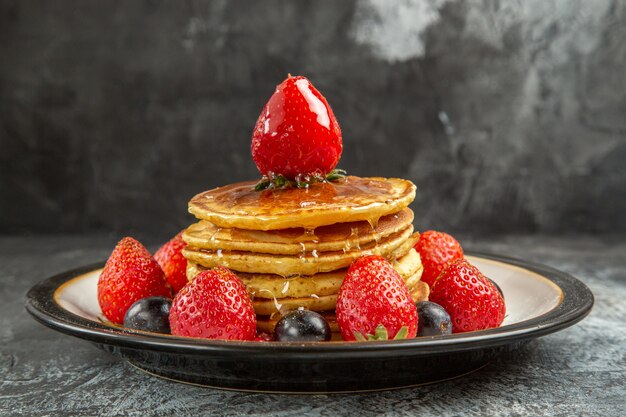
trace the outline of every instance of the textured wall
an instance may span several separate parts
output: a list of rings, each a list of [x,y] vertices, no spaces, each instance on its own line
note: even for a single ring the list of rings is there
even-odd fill
[[[265,101],[287,73],[307,75],[329,100],[344,132],[344,154],[340,165],[353,174],[409,177],[419,186],[415,205],[417,227],[481,233],[536,232],[626,232],[626,2],[605,0],[585,1],[528,0],[521,2],[478,1],[376,0],[312,2],[254,1],[33,2],[0,0],[0,232],[110,230],[170,233],[190,222],[185,203],[196,192],[232,181],[248,179],[258,175],[249,153],[251,130]]]

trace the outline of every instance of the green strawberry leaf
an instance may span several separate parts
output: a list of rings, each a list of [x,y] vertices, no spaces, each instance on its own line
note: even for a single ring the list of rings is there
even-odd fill
[[[388,333],[386,328],[381,324],[380,324],[376,327],[374,335],[368,335],[368,340],[388,340]]]
[[[406,339],[408,334],[408,327],[406,326],[402,326],[398,331],[393,339],[393,340],[397,340]]]
[[[376,328],[374,334],[368,334],[364,335],[357,331],[354,332],[355,339],[358,341],[370,341],[389,340],[389,335],[387,330],[384,325],[380,324]],[[397,340],[406,339],[408,334],[408,326],[402,326],[398,331],[392,340]]]
[[[354,336],[356,340],[356,341],[363,342],[367,341],[367,339],[359,332],[358,331],[354,331]]]
[[[268,189],[283,189],[296,187],[297,188],[308,188],[312,184],[322,182],[333,182],[345,178],[347,174],[346,170],[338,169],[334,169],[325,176],[318,174],[308,175],[304,176],[300,175],[295,178],[295,180],[290,180],[282,175],[272,175],[271,177],[263,176],[261,180],[255,184],[254,189],[256,191],[260,191]]]
[[[257,191],[261,191],[266,189],[269,187],[271,182],[268,178],[264,177],[255,185],[254,190]]]
[[[333,169],[326,177],[326,181],[333,181],[344,178],[346,177],[347,173],[345,170],[339,169]]]

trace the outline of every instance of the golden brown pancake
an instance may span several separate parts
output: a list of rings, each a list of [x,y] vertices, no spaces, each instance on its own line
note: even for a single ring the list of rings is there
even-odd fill
[[[253,307],[257,315],[270,315],[279,312],[286,312],[302,308],[313,311],[319,311],[334,310],[336,305],[337,295],[322,296],[315,296],[295,298],[267,299],[253,297],[252,300]]]
[[[413,299],[415,303],[422,301],[428,301],[429,296],[430,292],[430,288],[428,284],[422,281],[418,281],[412,289],[409,285],[411,294]]]
[[[313,230],[298,228],[264,231],[243,229],[221,228],[207,221],[201,221],[188,227],[182,238],[193,248],[202,249],[230,251],[244,251],[260,253],[295,255],[300,255],[304,252],[312,252],[347,251],[386,237],[405,228],[413,222],[413,213],[408,207],[399,212],[381,217],[377,224],[373,228],[368,221],[341,223],[319,227]]]
[[[208,268],[223,266],[239,272],[276,274],[286,277],[297,275],[312,275],[323,272],[328,272],[347,267],[355,260],[361,256],[373,254],[393,259],[397,259],[407,253],[415,244],[419,238],[419,233],[413,233],[413,226],[409,225],[403,230],[386,237],[377,243],[372,242],[357,249],[347,252],[339,251],[318,253],[314,252],[301,256],[262,254],[252,252],[236,251],[213,251],[197,249],[188,246],[183,250],[183,254],[188,260]]]
[[[294,298],[290,297],[276,298],[272,298],[262,294],[255,294],[251,296],[254,309],[257,315],[269,315],[277,313],[282,313],[300,308],[303,308],[314,311],[321,311],[334,310],[337,298],[337,294],[324,296],[319,296],[313,293],[311,296]],[[407,277],[406,282],[411,282],[411,285],[407,284],[408,288],[414,301],[420,301],[428,298],[428,285],[419,280],[422,273],[421,268],[415,276]]]
[[[277,322],[283,316],[279,313],[275,311],[272,313],[264,315],[257,315],[257,330],[272,333]],[[415,287],[411,289],[411,294],[414,302],[428,301],[429,291],[429,285],[423,282],[419,282]],[[331,310],[332,311],[321,311],[319,312],[327,321],[333,333],[340,333],[340,331],[336,320],[335,311]]]
[[[254,274],[238,272],[238,276],[246,286],[248,292],[258,298],[309,297],[312,293],[321,296],[337,294],[345,276],[347,269],[340,270],[308,276],[299,276],[287,278],[272,274]],[[421,279],[423,269],[419,255],[413,248],[407,254],[392,262],[393,267],[397,270],[402,278],[411,286]],[[192,262],[188,262],[187,269],[188,280],[192,280],[199,272],[207,269]]]
[[[305,228],[312,229],[330,224],[360,221],[371,221],[375,223],[380,217],[400,211],[411,203],[415,196],[415,187],[413,183],[404,179],[372,177],[364,178],[350,176],[341,180],[311,184],[308,189],[295,188],[272,190],[254,191],[255,181],[242,182],[221,187],[198,194],[189,201],[189,211],[199,219],[207,220],[219,227],[258,230],[276,230],[294,228]]]

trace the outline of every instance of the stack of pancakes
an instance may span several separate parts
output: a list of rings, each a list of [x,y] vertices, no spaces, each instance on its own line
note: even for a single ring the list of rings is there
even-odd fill
[[[428,285],[420,281],[422,270],[421,260],[413,247],[420,236],[412,230],[413,212],[407,207],[415,198],[415,186],[408,180],[379,178],[362,178],[350,176],[334,182],[313,183],[307,188],[273,189],[254,191],[255,182],[244,182],[214,189],[197,195],[189,203],[189,211],[200,220],[185,231],[183,238],[188,244],[183,253],[188,261],[187,277],[191,281],[200,271],[222,265],[234,271],[244,281],[256,312],[259,331],[271,331],[281,315],[294,309],[303,308],[319,312],[326,317],[334,333],[339,333],[334,316],[334,310],[339,289],[349,265],[359,257],[372,254],[386,257],[406,282],[415,301],[427,300],[429,291]]]

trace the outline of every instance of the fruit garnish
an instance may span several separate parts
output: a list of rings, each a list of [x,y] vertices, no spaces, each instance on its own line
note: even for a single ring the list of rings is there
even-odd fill
[[[436,303],[429,301],[421,301],[416,304],[419,319],[418,320],[418,327],[417,336],[431,336],[448,335],[452,333],[453,327],[450,316],[443,307]]]
[[[330,327],[328,323],[323,316],[316,312],[308,310],[294,310],[284,315],[277,323],[274,330],[274,336],[276,341],[297,342],[314,342],[329,341],[332,335]]]
[[[324,177],[334,169],[340,160],[342,149],[342,137],[339,125],[326,99],[304,76],[288,76],[277,88],[264,107],[256,123],[252,136],[251,150],[253,159],[261,174],[269,178],[280,175],[292,181],[299,175],[319,175]]]
[[[504,300],[504,294],[502,290],[498,284],[494,281],[492,279],[488,278],[502,296]]]
[[[371,334],[364,335],[357,331],[354,332],[355,339],[358,341],[368,341],[385,340],[389,340],[387,329],[381,324],[377,326],[373,335]],[[407,326],[402,326],[393,338],[393,340],[399,340],[407,338],[408,330]]]
[[[124,317],[123,324],[125,328],[168,334],[170,333],[169,314],[172,303],[172,299],[160,296],[158,297],[149,297],[136,301],[127,311]]]
[[[160,247],[154,255],[154,259],[158,262],[175,293],[177,293],[181,288],[187,284],[186,267],[187,269],[187,259],[183,256],[182,251],[187,245],[182,238],[182,231],[173,238]]]
[[[337,321],[344,340],[356,340],[358,332],[364,340],[370,335],[382,337],[385,331],[388,338],[402,337],[404,332],[403,327],[406,328],[406,338],[412,338],[416,335],[418,320],[417,310],[406,284],[399,274],[385,258],[371,255],[359,258],[349,267],[338,294],[336,308]]]
[[[270,342],[274,340],[271,334],[265,332],[261,332],[257,334],[253,340],[253,341],[260,342]]]
[[[424,269],[421,279],[432,287],[435,281],[442,271],[454,260],[463,258],[464,254],[460,244],[455,238],[446,233],[431,230],[421,233],[419,241],[416,243],[415,248],[420,255]]]
[[[113,323],[122,324],[127,311],[132,304],[141,299],[152,296],[172,297],[172,290],[159,265],[145,247],[136,240],[130,237],[124,237],[116,246],[106,263],[98,281],[97,290],[98,302],[105,317]]]
[[[325,176],[318,174],[311,174],[305,175],[299,174],[294,180],[290,180],[286,177],[282,175],[273,175],[270,177],[265,176],[255,185],[254,190],[259,191],[267,189],[305,188],[309,188],[311,184],[322,182],[330,182],[345,178],[347,174],[345,170],[335,169]]]
[[[170,313],[170,327],[173,335],[212,339],[247,340],[254,340],[256,332],[256,316],[251,301],[241,280],[229,269],[222,267],[217,267],[213,269],[201,272],[175,296]]]
[[[498,327],[504,319],[506,310],[504,299],[494,284],[474,266],[464,259],[458,259],[448,266],[437,279],[431,290],[429,300],[442,306],[449,314],[453,324],[453,333],[459,333]]]

